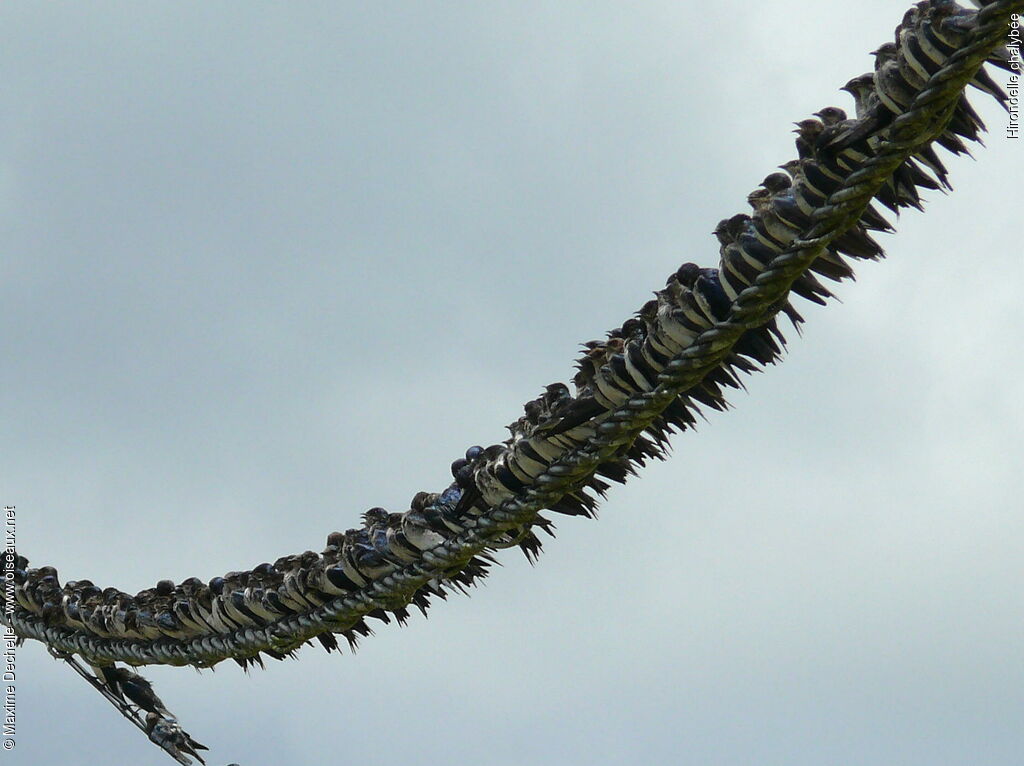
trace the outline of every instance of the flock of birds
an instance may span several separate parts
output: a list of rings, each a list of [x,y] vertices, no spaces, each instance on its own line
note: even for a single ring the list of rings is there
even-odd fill
[[[398,568],[430,560],[431,550],[456,534],[475,527],[490,509],[557,472],[551,463],[596,434],[614,411],[639,393],[653,391],[667,365],[707,329],[726,319],[736,298],[757,279],[769,263],[811,227],[813,213],[877,150],[886,129],[952,54],[969,42],[978,14],[947,0],[924,0],[907,11],[892,41],[875,50],[875,71],[853,78],[842,88],[854,97],[855,116],[831,105],[795,124],[797,158],[783,164],[747,197],[751,210],[723,220],[714,228],[721,256],[718,269],[684,263],[637,313],[602,339],[585,343],[572,384],[554,383],[525,405],[523,416],[508,426],[510,439],[486,448],[474,446],[451,465],[453,481],[442,493],[419,492],[401,514],[374,507],[364,514],[362,527],[330,534],[322,552],[307,551],[205,581],[192,577],[177,583],[167,580],[133,595],[83,579],[61,582],[54,566],[33,567],[19,554],[14,565],[14,604],[3,603],[4,618],[20,636],[43,640],[58,657],[83,656],[112,700],[143,720],[150,738],[183,764],[204,749],[182,729],[144,678],[117,663],[210,666],[230,657],[245,668],[267,656],[281,660],[310,639],[307,615],[340,598],[351,598]],[[623,482],[649,459],[663,457],[669,434],[692,426],[702,407],[725,409],[724,389],[742,387],[741,377],[777,360],[786,341],[774,318],[745,332],[726,359],[697,386],[681,394],[630,443],[547,509],[555,513],[590,516],[611,481]],[[950,190],[947,169],[933,147],[926,146],[899,167],[854,225],[837,237],[790,289],[795,295],[820,304],[832,295],[821,279],[839,281],[853,276],[850,260],[881,258],[884,251],[872,235],[894,229],[880,209],[922,208],[920,190]],[[391,604],[376,599],[365,612],[314,634],[326,651],[338,650],[338,633],[354,648],[359,637],[372,633],[366,619],[406,622],[409,604],[425,612],[434,597],[445,598],[451,589],[464,589],[486,574],[493,558],[486,550],[410,593],[396,593]],[[986,127],[962,93],[946,127],[934,142],[954,154],[967,154]],[[536,531],[552,533],[552,521],[538,514],[530,523],[504,531],[489,548],[519,547],[533,560],[542,548]],[[969,83],[1007,107],[1007,94],[982,68]],[[798,328],[803,319],[787,297],[773,307]],[[992,65],[1010,70],[1015,63],[1004,46],[988,57]]]

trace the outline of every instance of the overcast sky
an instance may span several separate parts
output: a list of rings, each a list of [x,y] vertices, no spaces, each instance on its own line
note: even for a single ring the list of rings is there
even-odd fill
[[[684,260],[717,265],[714,223],[745,208],[744,195],[793,154],[791,123],[828,104],[852,106],[837,87],[871,66],[868,52],[891,38],[901,4],[791,1],[770,3],[372,3],[3,3],[0,93],[0,350],[3,360],[0,502],[18,506],[18,548],[36,564],[134,592],[163,578],[208,577],[313,547],[376,504],[400,511],[416,491],[443,488],[450,464],[469,444],[493,444],[544,384],[570,378],[577,344],[620,324]],[[1024,144],[1003,138],[1007,115],[977,96],[973,99],[993,130],[974,160],[949,159],[955,193],[930,195],[927,214],[904,214],[883,263],[865,265],[829,308],[800,307],[809,321],[782,364],[751,380],[731,411],[676,439],[673,457],[609,496],[598,521],[564,520],[535,568],[514,551],[471,598],[452,598],[402,630],[384,626],[352,657],[314,651],[247,676],[231,663],[214,673],[168,668],[145,671],[188,730],[213,749],[209,763],[495,764],[1019,764],[1024,742],[1021,468],[1021,174]],[[16,764],[171,763],[78,678],[31,642],[18,655]]]

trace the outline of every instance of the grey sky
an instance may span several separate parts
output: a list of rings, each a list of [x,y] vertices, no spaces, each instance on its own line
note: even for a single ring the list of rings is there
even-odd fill
[[[163,578],[205,577],[313,547],[374,504],[402,510],[414,492],[447,484],[449,463],[472,443],[493,443],[544,383],[569,377],[577,344],[620,324],[682,261],[718,262],[711,231],[774,166],[794,156],[789,124],[830,103],[851,106],[837,86],[871,66],[868,52],[890,37],[901,3],[509,3],[95,4],[4,3],[0,134],[2,503],[18,505],[18,546],[35,563],[134,591]],[[533,569],[512,552],[472,598],[453,598],[403,629],[382,627],[353,658],[310,650],[265,672],[149,670],[161,696],[220,764],[318,763],[328,754],[350,763],[621,764],[1020,763],[1024,676],[1021,656],[1024,531],[1019,498],[1021,411],[1021,143],[1003,138],[1006,114],[974,97],[992,130],[976,161],[949,159],[955,193],[931,196],[926,215],[904,214],[884,262],[864,266],[827,309],[800,306],[809,321],[783,364],[751,380],[732,411],[675,440],[674,456],[610,495],[598,522],[558,520],[559,534]],[[17,764],[170,763],[83,683],[32,643],[19,650]]]

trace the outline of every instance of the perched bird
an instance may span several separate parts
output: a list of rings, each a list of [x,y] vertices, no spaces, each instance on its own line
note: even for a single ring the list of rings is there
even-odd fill
[[[891,124],[897,113],[884,104],[876,90],[874,73],[865,73],[848,81],[841,89],[851,94],[854,99],[857,124],[848,131],[833,138],[829,145],[833,149],[840,150],[846,147],[869,139]]]
[[[140,675],[122,667],[112,667],[103,671],[104,677],[114,693],[133,702],[139,709],[165,717],[172,717],[160,698],[154,692],[151,682]]]
[[[767,235],[759,236],[753,218],[744,214],[737,214],[730,218],[720,221],[713,232],[720,245],[719,253],[723,260],[732,260],[737,256],[760,271],[786,247],[783,243]]]
[[[819,120],[809,118],[793,123],[796,126],[793,132],[797,134],[796,142],[796,147],[799,159],[814,159],[816,146],[819,138],[824,130],[824,124]]]
[[[898,51],[895,43],[888,42],[871,52],[875,57],[875,70],[873,78],[876,93],[883,104],[894,114],[901,114],[907,109],[917,92],[906,80],[900,70]]]
[[[872,74],[863,74],[848,81],[842,88],[853,96],[858,122],[874,130],[890,123],[894,116],[880,101],[874,89]],[[931,146],[924,146],[914,156],[933,172],[943,186],[948,189],[953,188],[948,180],[948,172],[935,151]],[[960,146],[963,152],[967,151],[961,141],[952,134],[948,134],[946,141],[951,143],[954,148]],[[838,146],[844,139],[843,135],[833,140]],[[862,128],[857,126],[848,135],[853,135]]]
[[[898,114],[906,110],[918,90],[906,80],[900,66],[900,51],[894,43],[886,43],[873,52],[876,57],[874,81],[876,91],[883,104],[891,111]],[[970,105],[962,92],[949,123],[949,130],[970,140],[984,145],[979,134],[986,129],[979,115]]]
[[[867,159],[872,153],[867,142],[859,143],[849,143],[844,148],[842,157],[835,156],[835,149],[831,147],[832,142],[839,136],[847,133],[857,126],[857,120],[848,118],[847,113],[843,109],[833,106],[828,106],[813,114],[821,120],[822,127],[815,142],[815,156],[819,157],[824,153],[831,153],[836,161],[845,167],[851,162],[860,163]]]
[[[908,64],[914,68],[921,77],[927,79],[940,70],[945,60],[941,54],[933,58],[923,47],[921,38],[922,32],[920,28],[924,18],[921,7],[915,5],[906,11],[903,18],[894,33],[894,41],[906,59]]]
[[[146,717],[146,730],[150,740],[162,748],[180,763],[186,766],[192,763],[189,756],[193,757],[205,766],[205,761],[197,751],[210,749],[196,741],[186,732],[182,728],[174,718],[162,716],[154,712],[149,712]]]

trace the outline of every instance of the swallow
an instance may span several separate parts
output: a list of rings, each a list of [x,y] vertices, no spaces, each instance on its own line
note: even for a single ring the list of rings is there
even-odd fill
[[[732,302],[723,289],[719,270],[715,268],[702,268],[692,284],[693,294],[704,312],[712,321],[722,321],[728,317]]]
[[[720,255],[724,258],[737,254],[752,266],[761,270],[786,248],[782,242],[768,236],[758,236],[755,220],[744,214],[739,214],[720,222],[715,231],[715,235],[720,244]]]
[[[857,120],[848,118],[847,113],[839,107],[829,106],[813,114],[821,120],[823,126],[815,142],[814,157],[831,159],[833,163],[843,168],[852,168],[860,165],[874,153],[867,139],[856,142],[851,141],[846,143],[840,151],[835,148],[834,141],[841,135],[846,135],[858,125]]]
[[[875,68],[873,79],[876,93],[883,104],[894,114],[901,114],[905,112],[916,96],[917,90],[906,81],[901,72],[898,60],[898,50],[895,43],[886,43],[870,53],[875,56]]]
[[[819,137],[824,130],[824,126],[819,119],[805,119],[794,123],[795,129],[793,132],[797,134],[795,141],[797,151],[799,159],[813,159],[815,156],[815,150]]]
[[[766,198],[762,194],[754,198],[761,210],[760,214],[761,220],[766,222],[773,221],[770,225],[791,230],[799,234],[809,229],[811,225],[811,218],[801,207],[794,194],[788,176],[781,173],[775,173],[766,178],[762,185],[765,190],[769,192],[773,189],[779,189]],[[794,282],[791,288],[793,292],[810,301],[824,305],[824,298],[832,297],[831,292],[826,288],[810,273],[805,273]]]
[[[874,52],[876,57],[875,86],[879,97],[891,111],[902,113],[912,101],[916,94],[915,90],[904,78],[899,65],[900,53],[894,43],[886,43]],[[970,140],[984,145],[979,135],[985,128],[983,121],[967,100],[962,92],[949,123],[949,130]],[[922,23],[921,30],[925,29],[926,24]]]
[[[205,761],[197,751],[210,749],[195,740],[186,732],[182,728],[173,717],[160,715],[155,712],[148,712],[146,718],[145,726],[149,739],[163,749],[180,763],[186,766],[192,762],[189,756],[196,758],[199,762],[205,766]]]
[[[112,690],[118,695],[129,700],[142,710],[164,716],[171,715],[162,701],[154,692],[151,682],[140,675],[122,667],[111,667],[104,670],[104,676]]]
[[[850,93],[854,99],[857,119],[869,125],[873,120],[879,125],[887,125],[895,116],[881,103],[874,89],[872,75],[866,74],[850,80],[842,89]],[[932,171],[944,188],[951,189],[952,187],[948,180],[948,171],[931,146],[924,146],[914,156]],[[849,135],[855,134],[861,128],[854,128]],[[836,141],[842,142],[844,137],[840,136]]]

